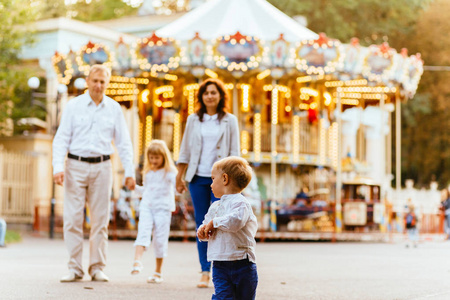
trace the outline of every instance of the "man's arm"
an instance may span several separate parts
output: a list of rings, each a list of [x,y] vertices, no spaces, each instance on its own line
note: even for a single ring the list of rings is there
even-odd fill
[[[118,151],[119,156],[123,167],[125,171],[125,185],[129,190],[134,190],[135,186],[135,179],[133,159],[133,149],[127,125],[123,114],[121,110],[120,105],[118,105],[115,125],[114,130],[114,137],[115,145]]]
[[[52,144],[52,151],[53,179],[55,183],[59,185],[63,185],[64,179],[64,165],[65,157],[68,151],[72,135],[72,130],[71,117],[70,113],[72,110],[70,102],[67,106],[62,113],[60,124],[57,131]]]

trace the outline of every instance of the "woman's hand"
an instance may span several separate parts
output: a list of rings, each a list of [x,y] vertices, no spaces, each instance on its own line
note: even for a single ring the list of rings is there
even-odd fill
[[[187,187],[185,182],[181,177],[177,176],[176,179],[176,188],[177,192],[181,194],[182,193],[187,191]]]

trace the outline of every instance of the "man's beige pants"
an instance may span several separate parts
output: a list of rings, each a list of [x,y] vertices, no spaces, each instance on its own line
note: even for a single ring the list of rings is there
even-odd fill
[[[72,159],[67,159],[66,162],[64,187],[64,240],[70,256],[68,267],[77,274],[83,276],[84,272],[82,266],[83,234],[84,210],[86,200],[90,210],[90,221],[91,225],[90,236],[90,250],[89,267],[88,271],[91,276],[96,272],[103,269],[106,263],[106,257],[108,234],[108,227],[110,212],[110,201],[112,189],[112,166],[110,160],[99,163],[90,163],[79,161]]]

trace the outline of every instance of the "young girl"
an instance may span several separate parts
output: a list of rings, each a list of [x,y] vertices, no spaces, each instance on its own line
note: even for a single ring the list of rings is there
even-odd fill
[[[135,248],[135,259],[131,274],[135,275],[140,273],[143,268],[141,260],[144,250],[150,246],[152,232],[153,230],[153,241],[156,260],[156,266],[154,274],[148,278],[147,282],[152,283],[161,283],[163,280],[161,273],[163,258],[167,256],[168,241],[170,229],[171,214],[175,209],[175,180],[177,172],[169,151],[164,141],[158,140],[152,140],[146,151],[144,170],[143,171],[144,177],[143,186],[136,186],[136,192],[142,195],[142,200],[139,207],[140,211],[140,216],[138,228],[138,234],[134,244]]]

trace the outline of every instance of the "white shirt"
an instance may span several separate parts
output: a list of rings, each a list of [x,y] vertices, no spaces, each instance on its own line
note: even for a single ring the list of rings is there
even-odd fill
[[[211,177],[211,173],[213,164],[217,161],[217,146],[219,135],[220,129],[220,125],[218,119],[218,114],[211,115],[205,114],[203,116],[203,122],[201,122],[202,149],[202,150],[197,170],[196,175],[204,177]]]
[[[67,152],[82,157],[97,157],[103,155],[109,155],[115,153],[112,144],[113,139],[125,172],[125,177],[134,177],[133,152],[130,136],[127,127],[120,105],[114,100],[104,95],[102,102],[97,106],[88,93],[86,93],[68,101],[66,106],[62,114],[61,121],[53,142],[53,174],[59,173],[64,171],[64,162]]]
[[[156,171],[150,171],[145,175],[144,182],[144,186],[136,185],[135,193],[142,195],[141,205],[146,205],[152,209],[175,211],[175,197],[176,175],[176,171],[167,172],[163,169],[160,169]]]
[[[256,234],[258,225],[257,220],[247,199],[241,194],[230,194],[221,196],[221,199],[213,203],[210,207],[202,224],[207,224],[213,219],[214,228],[217,229],[215,235],[208,240],[207,261],[230,261],[239,260],[247,258],[252,262],[256,262],[255,248],[256,242],[254,238]]]

